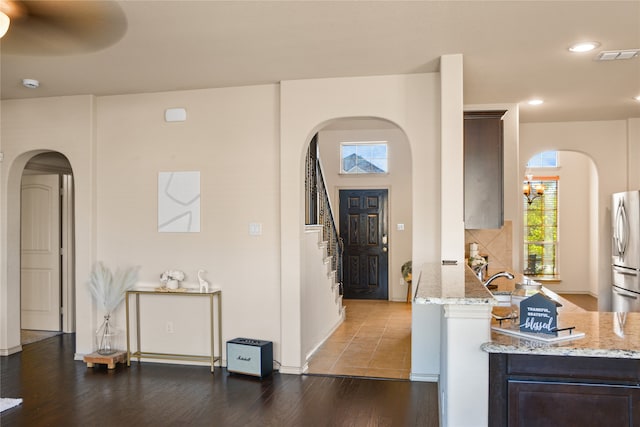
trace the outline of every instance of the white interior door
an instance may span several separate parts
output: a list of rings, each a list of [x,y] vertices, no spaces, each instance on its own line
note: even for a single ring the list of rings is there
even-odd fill
[[[21,329],[27,329],[60,331],[61,319],[60,313],[61,301],[60,262],[60,187],[58,175],[24,175],[22,182],[21,223]]]

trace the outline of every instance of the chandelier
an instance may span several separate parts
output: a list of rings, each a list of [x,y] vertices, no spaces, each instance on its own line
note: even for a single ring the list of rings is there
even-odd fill
[[[544,194],[544,187],[540,182],[533,187],[531,183],[533,176],[531,175],[526,175],[527,181],[523,186],[523,193],[529,205],[537,198]]]

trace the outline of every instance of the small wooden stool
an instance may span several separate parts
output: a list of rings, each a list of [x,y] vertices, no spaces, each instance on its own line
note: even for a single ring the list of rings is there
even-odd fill
[[[114,369],[117,362],[123,363],[126,362],[126,351],[118,351],[114,353],[109,355],[104,355],[97,353],[92,353],[84,356],[83,360],[87,365],[88,368],[92,368],[96,364],[106,364],[109,370]]]

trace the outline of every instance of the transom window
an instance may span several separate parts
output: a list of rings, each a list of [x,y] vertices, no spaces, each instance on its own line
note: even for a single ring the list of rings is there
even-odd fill
[[[523,198],[524,208],[524,256],[525,264],[524,273],[528,275],[547,276],[554,276],[558,274],[557,268],[558,224],[558,189],[559,177],[538,177],[534,176],[530,182],[532,189],[541,184],[544,189],[544,193],[528,204],[527,198]]]
[[[557,151],[545,151],[532,156],[527,164],[527,168],[553,168],[558,167],[558,155]]]
[[[346,174],[384,174],[388,172],[388,145],[386,141],[366,141],[364,142],[345,142],[341,143],[341,173]]]

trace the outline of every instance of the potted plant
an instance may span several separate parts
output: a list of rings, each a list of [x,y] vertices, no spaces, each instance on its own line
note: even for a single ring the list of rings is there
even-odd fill
[[[412,262],[411,260],[404,263],[401,267],[401,273],[404,279],[407,284],[407,302],[411,302],[412,286]]]
[[[114,354],[116,351],[113,346],[113,342],[114,330],[111,323],[111,315],[125,297],[126,291],[133,288],[138,279],[139,266],[127,268],[122,270],[118,268],[114,273],[101,262],[97,262],[93,267],[88,283],[88,287],[97,304],[101,306],[105,311],[104,320],[96,332],[97,346],[97,353],[104,355]]]

